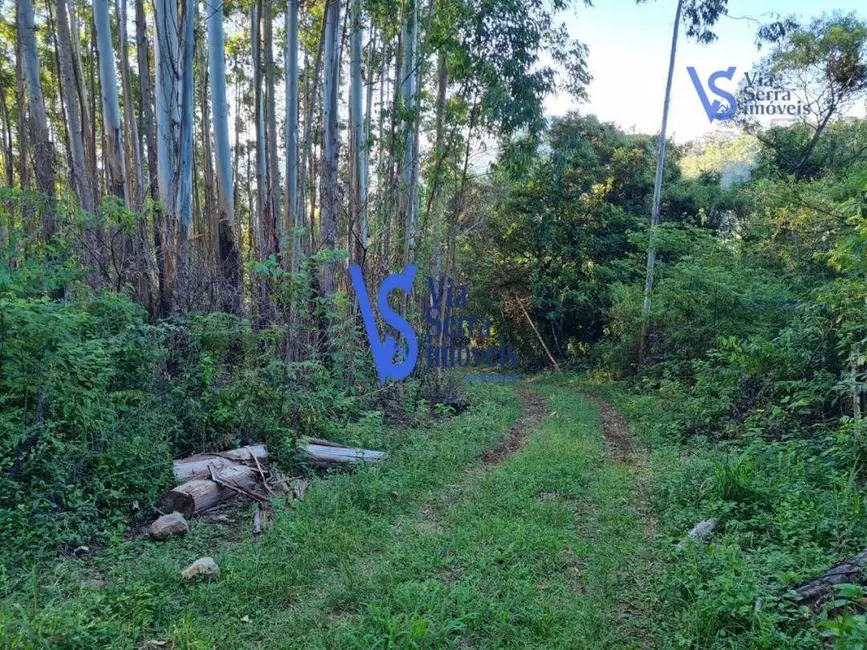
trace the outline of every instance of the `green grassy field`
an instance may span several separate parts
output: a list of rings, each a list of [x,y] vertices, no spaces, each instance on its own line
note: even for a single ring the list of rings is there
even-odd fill
[[[256,538],[245,521],[240,528],[193,520],[189,536],[159,544],[143,539],[122,543],[84,559],[34,567],[17,577],[4,576],[0,636],[8,647],[174,647],[178,648],[513,647],[589,648],[641,646],[639,590],[645,568],[645,525],[637,514],[636,469],[605,460],[597,409],[569,387],[542,382],[523,386],[548,398],[547,413],[517,453],[495,464],[484,463],[481,456],[504,438],[521,410],[511,387],[475,386],[470,413],[414,430],[389,429],[380,443],[392,454],[384,465],[314,480],[306,497],[291,510],[278,506],[273,526]],[[222,570],[221,580],[211,584],[183,584],[179,570],[200,555],[214,556]]]

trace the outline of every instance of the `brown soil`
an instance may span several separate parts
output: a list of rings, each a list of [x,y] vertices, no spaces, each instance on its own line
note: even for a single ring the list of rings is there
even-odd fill
[[[538,425],[547,412],[547,400],[539,395],[527,390],[519,390],[518,394],[521,407],[522,415],[513,425],[505,437],[495,448],[485,451],[482,457],[485,464],[498,464],[503,462],[513,455],[525,442],[529,432]]]
[[[607,455],[616,462],[625,464],[635,468],[637,496],[636,505],[638,514],[645,523],[645,536],[648,541],[654,539],[657,523],[651,505],[651,473],[647,450],[638,448],[634,443],[634,437],[626,420],[610,403],[589,394],[586,398],[599,408]]]
[[[626,420],[611,404],[593,396],[588,396],[588,400],[596,405],[599,409],[603,427],[603,435],[606,446],[606,453],[616,461],[629,464],[634,464],[635,460],[632,453],[633,436]]]

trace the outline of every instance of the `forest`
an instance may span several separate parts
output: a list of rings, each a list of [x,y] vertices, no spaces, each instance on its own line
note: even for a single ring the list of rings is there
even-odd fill
[[[605,2],[508,0],[0,0],[0,646],[14,648],[864,648],[867,635],[867,15],[798,3],[799,15],[779,15],[730,0],[621,1],[625,22],[654,4],[669,11],[663,104],[653,133],[630,129],[592,113],[590,86],[602,79],[577,28]],[[749,20],[757,59],[741,82],[705,84],[677,54],[685,43],[711,47],[728,21]],[[672,83],[689,85],[700,116],[716,128],[687,142],[672,138]],[[575,109],[553,117],[545,105],[552,96],[568,98]]]

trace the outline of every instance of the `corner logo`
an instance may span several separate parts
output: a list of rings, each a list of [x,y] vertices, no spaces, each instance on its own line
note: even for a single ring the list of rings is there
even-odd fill
[[[706,91],[700,80],[694,67],[688,65],[687,69],[693,84],[698,94],[709,121],[731,119],[737,111],[738,106],[736,98],[730,93],[719,88],[716,84],[717,80],[722,79],[732,80],[736,70],[735,66],[712,73],[708,79],[707,88],[715,95],[727,101],[727,106],[721,110],[722,103],[718,98],[710,102]]]
[[[415,265],[409,265],[403,272],[389,275],[383,282],[377,294],[377,303],[379,311],[384,321],[396,329],[403,335],[407,348],[401,350],[401,359],[399,363],[394,363],[398,350],[397,341],[390,335],[386,336],[385,341],[381,340],[377,325],[360,267],[356,265],[350,265],[350,274],[358,298],[363,319],[381,386],[385,384],[387,379],[401,380],[409,376],[415,367],[418,355],[418,344],[416,336],[409,322],[393,310],[388,303],[388,294],[396,288],[410,294],[417,269]]]

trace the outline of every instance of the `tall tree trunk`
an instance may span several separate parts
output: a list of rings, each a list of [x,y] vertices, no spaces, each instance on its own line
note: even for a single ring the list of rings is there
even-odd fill
[[[299,232],[303,225],[303,220],[298,217],[303,214],[298,205],[298,47],[298,0],[288,0],[286,19],[287,42],[285,55],[286,75],[286,201],[285,205],[287,232],[291,233],[291,253],[290,270],[294,273],[299,270],[300,252]]]
[[[29,102],[30,131],[33,138],[34,154],[34,170],[38,189],[44,196],[46,204],[43,210],[43,234],[47,241],[52,239],[57,229],[54,147],[50,139],[47,117],[40,76],[40,66],[36,44],[34,11],[31,0],[19,0],[17,4],[18,12],[18,37],[21,44],[22,65],[23,73],[26,83]]]
[[[444,141],[444,133],[446,94],[448,82],[448,71],[446,54],[445,50],[441,50],[438,59],[438,83],[436,109],[436,134],[434,148],[435,159],[430,191],[425,212],[425,221],[427,221],[433,206],[436,200],[440,183],[440,173],[445,158]],[[434,236],[434,259],[433,263],[434,277],[440,277],[442,265],[442,227],[441,218],[438,218],[433,226]],[[436,214],[441,215],[440,210]]]
[[[352,230],[355,240],[350,250],[354,263],[359,264],[363,262],[368,240],[367,211],[367,189],[366,166],[364,162],[365,135],[363,126],[364,120],[362,105],[362,47],[361,0],[352,0],[351,11],[350,52],[350,178],[350,209]]]
[[[94,19],[97,41],[104,128],[105,130],[104,157],[108,172],[109,190],[111,194],[123,199],[126,207],[130,208],[129,199],[126,193],[126,175],[123,138],[112,41],[109,12],[107,0],[93,0]]]
[[[11,126],[10,122],[11,118],[6,99],[6,90],[0,82],[0,108],[2,108],[3,126],[2,136],[3,140],[4,161],[5,181],[8,187],[14,186],[14,161],[13,144]]]
[[[313,221],[313,211],[315,204],[315,186],[311,154],[313,142],[313,128],[318,94],[318,87],[321,70],[327,22],[323,18],[317,53],[311,80],[309,74],[306,75],[309,83],[306,112],[304,123],[303,143],[301,160],[299,164],[299,178],[298,205],[299,217],[303,226],[306,204],[308,174],[313,187],[310,192],[311,213],[307,224],[310,230],[309,235],[311,242],[314,236]],[[312,244],[305,247],[312,253],[314,249]]]
[[[125,141],[127,153],[126,160],[128,164],[127,182],[129,202],[135,215],[136,224],[133,236],[133,253],[135,272],[134,282],[136,301],[145,306],[149,313],[154,313],[153,292],[153,272],[147,218],[142,214],[145,198],[145,185],[143,163],[133,97],[127,35],[127,0],[116,0],[116,12],[118,16],[118,28],[121,70],[122,90],[124,98]]]
[[[417,24],[418,10],[418,0],[408,0],[406,7],[406,15],[403,34],[404,52],[401,93],[404,112],[403,155],[402,167],[403,177],[403,200],[402,205],[406,231],[406,259],[408,263],[413,260],[417,222],[417,182],[415,145],[416,103],[416,61],[418,34]]]
[[[171,309],[167,291],[165,251],[165,218],[160,202],[159,181],[159,159],[157,151],[157,140],[154,120],[153,95],[150,72],[150,56],[147,35],[147,23],[144,7],[144,0],[135,0],[137,61],[140,90],[140,112],[148,161],[150,197],[156,206],[153,217],[154,223],[154,249],[157,267],[158,300],[155,310],[158,315],[167,315]]]
[[[67,115],[66,102],[62,86],[62,77],[60,57],[60,51],[57,32],[58,28],[54,16],[54,12],[52,4],[49,0],[46,4],[48,11],[48,20],[46,26],[53,39],[53,57],[55,66],[53,71],[58,81],[57,86],[57,91],[59,96],[60,110],[57,114],[59,118],[60,124],[56,131],[62,131],[63,135],[63,143],[66,156],[67,168],[70,172],[70,179],[71,181],[71,170],[74,164],[73,162],[69,132],[69,119]],[[70,186],[74,188],[74,184],[70,182]]]
[[[334,251],[337,245],[339,212],[338,197],[338,110],[339,60],[340,49],[338,41],[340,25],[340,9],[339,0],[326,0],[325,15],[326,24],[324,50],[323,119],[323,159],[321,163],[321,228],[322,246],[327,250]],[[331,296],[336,290],[336,266],[334,262],[328,262],[322,266],[320,281],[320,291],[323,296]]]
[[[179,272],[183,272],[185,285],[189,282],[189,238],[192,231],[193,166],[194,64],[194,42],[195,7],[194,0],[184,0],[183,5],[181,45],[182,49],[181,61],[182,83],[180,133],[178,199],[177,197],[179,232],[178,256]]]
[[[127,193],[127,186],[123,136],[119,102],[108,4],[107,0],[93,0],[94,25],[97,41],[99,70],[104,130],[103,151],[104,162],[107,172],[108,189],[111,194],[123,200],[125,208],[130,209],[130,198]],[[111,256],[116,273],[117,289],[129,279],[131,265],[134,260],[132,238],[124,232],[118,239],[118,251],[112,244]],[[146,295],[142,295],[140,286],[136,283],[136,300],[141,301],[146,300]]]
[[[232,157],[229,140],[228,115],[228,103],[226,93],[225,54],[222,0],[207,0],[208,54],[213,115],[216,166],[218,258],[223,284],[221,293],[223,310],[233,313],[240,313],[241,308],[240,273],[240,259],[234,236],[234,195]]]
[[[646,277],[638,357],[639,365],[643,364],[647,349],[651,303],[656,255],[656,238],[660,215],[661,196],[666,146],[667,127],[672,81],[675,63],[678,34],[682,11],[683,0],[678,1],[673,30],[668,73],[664,101],[661,131],[659,137],[657,165],[653,198],[646,270]]]
[[[392,92],[392,104],[390,114],[389,137],[389,144],[387,162],[387,170],[388,174],[385,205],[386,209],[386,217],[384,247],[386,254],[385,263],[387,267],[391,253],[391,233],[393,212],[397,219],[399,229],[400,225],[400,213],[404,202],[399,197],[397,185],[398,126],[397,122],[399,110],[401,103],[403,46],[402,48],[403,29],[402,29],[395,48],[394,63],[394,78]],[[403,258],[403,254],[398,257]]]
[[[88,178],[80,112],[80,103],[76,91],[77,87],[73,65],[74,61],[66,0],[55,0],[57,16],[57,37],[59,54],[61,90],[65,99],[72,164],[70,171],[71,183],[82,208],[92,215],[95,211],[95,203],[91,185]]]
[[[29,167],[28,163],[29,153],[29,148],[27,122],[27,108],[26,85],[24,78],[22,59],[22,43],[20,39],[16,39],[16,101],[18,118],[17,123],[18,158],[18,170],[20,186],[24,191],[29,190],[30,186]],[[16,13],[16,25],[18,19]]]
[[[213,158],[213,145],[211,124],[210,77],[208,65],[210,40],[200,38],[196,49],[197,65],[199,73],[199,96],[201,123],[199,139],[203,145],[204,207],[199,217],[200,221],[207,229],[208,235],[207,240],[209,252],[207,259],[216,271],[220,268],[218,233],[220,220],[217,210],[216,188]],[[199,5],[197,1],[196,8],[198,24]],[[210,14],[206,0],[205,5],[206,14]],[[223,300],[220,294],[219,298],[221,310]],[[217,287],[219,295],[221,287]]]
[[[260,261],[265,261],[271,249],[272,230],[269,226],[273,223],[270,217],[268,185],[268,162],[265,124],[262,69],[262,25],[261,20],[263,0],[257,0],[251,10],[251,44],[252,48],[254,95],[254,113],[256,140],[256,178],[257,190],[256,215],[258,252]],[[270,313],[266,281],[264,277],[259,279],[258,323],[261,328],[269,321]]]
[[[380,65],[380,79],[377,134],[377,169],[376,173],[377,185],[377,222],[380,256],[381,260],[386,260],[385,240],[386,220],[384,207],[385,201],[386,176],[384,165],[385,158],[384,121],[386,106],[385,102],[389,56],[388,44],[383,34],[382,51]]]
[[[164,225],[162,242],[163,254],[159,257],[163,260],[165,314],[172,306],[174,301],[175,283],[175,235],[177,220],[176,204],[178,192],[178,177],[180,106],[180,94],[181,82],[179,74],[180,47],[179,43],[177,2],[173,0],[155,0],[156,42],[156,91],[155,96],[158,186]]]
[[[84,145],[85,158],[88,176],[87,180],[95,207],[98,207],[99,199],[99,187],[97,179],[97,172],[94,115],[89,99],[84,68],[81,55],[81,38],[77,13],[73,2],[70,6],[69,16],[73,55],[72,63],[78,92],[81,120],[81,134]]]
[[[262,89],[261,32],[261,24],[260,20],[262,0],[257,0],[252,9],[251,27],[252,31],[251,36],[252,55],[254,71],[253,75],[254,91],[254,106],[256,130],[256,163],[257,197],[256,211],[258,230],[259,260],[264,261],[267,257],[269,249],[270,232],[268,228],[266,211],[267,197],[267,163],[266,138],[264,122],[264,105]]]
[[[122,89],[124,100],[125,142],[128,151],[127,160],[132,168],[128,168],[128,186],[130,190],[130,203],[133,211],[140,212],[144,203],[144,193],[145,185],[141,150],[139,146],[138,125],[135,115],[128,48],[127,27],[127,0],[115,0],[116,12],[118,16],[118,32]]]
[[[264,24],[263,39],[266,92],[265,107],[267,162],[268,218],[271,237],[269,244],[269,252],[277,255],[285,264],[288,260],[288,256],[283,255],[284,233],[283,222],[281,216],[280,181],[276,119],[275,82],[275,67],[273,53],[273,0],[263,0],[263,16]]]

